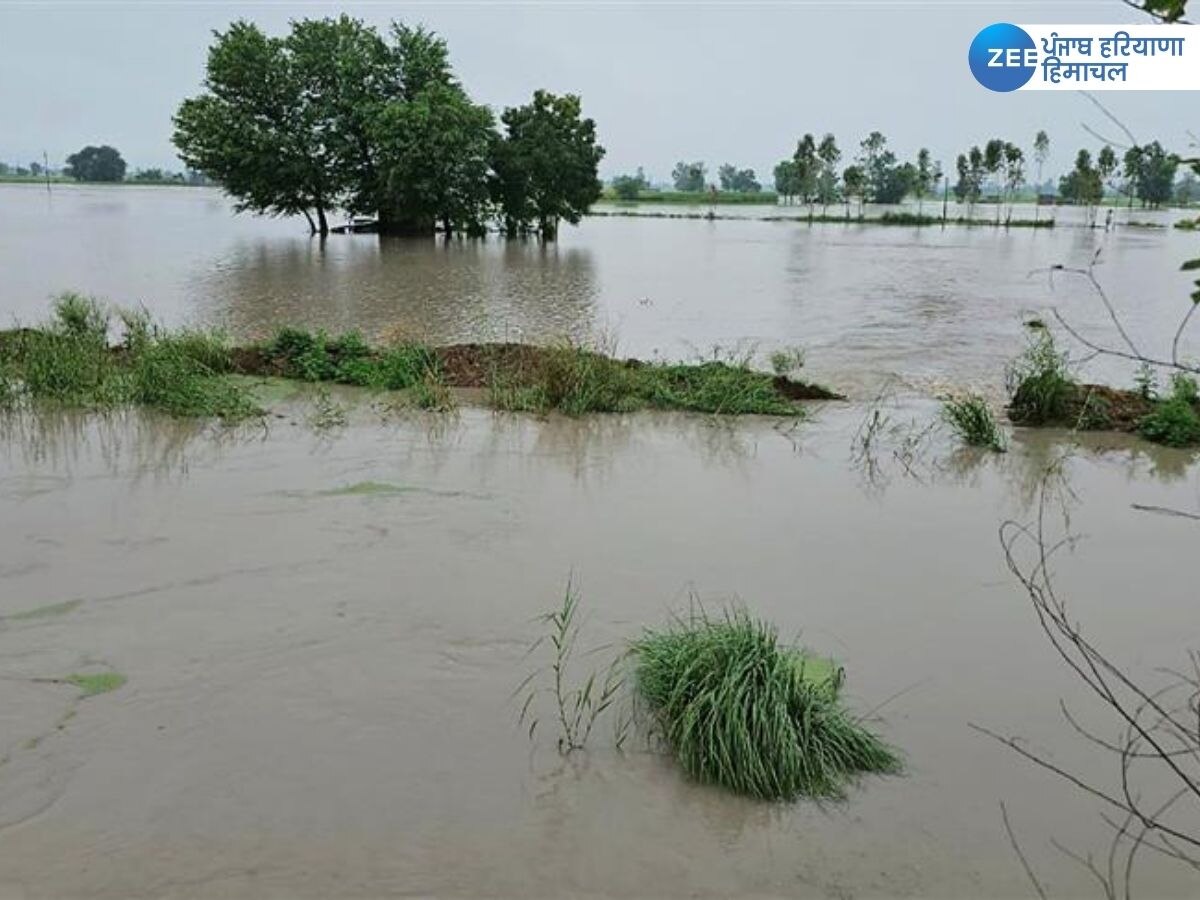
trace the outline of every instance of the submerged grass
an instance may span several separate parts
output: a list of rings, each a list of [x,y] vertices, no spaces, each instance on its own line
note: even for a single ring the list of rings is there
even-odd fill
[[[985,448],[997,452],[1004,452],[1007,448],[1005,436],[986,400],[977,394],[967,394],[959,397],[951,396],[943,399],[942,413],[943,417],[960,439],[969,445]]]
[[[85,699],[91,697],[117,690],[127,682],[127,677],[118,672],[105,672],[96,674],[72,674],[63,679],[68,683],[73,684],[81,690],[81,698]]]
[[[633,644],[636,686],[685,771],[694,779],[762,799],[833,798],[844,796],[847,785],[863,772],[896,773],[901,768],[898,754],[849,715],[838,699],[842,671],[831,664],[779,642],[775,628],[735,609],[716,619],[697,614],[662,631],[651,631]]]

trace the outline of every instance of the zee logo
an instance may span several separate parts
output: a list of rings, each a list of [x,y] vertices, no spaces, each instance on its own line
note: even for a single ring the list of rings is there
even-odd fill
[[[1037,55],[1035,49],[1029,48],[1022,50],[1015,48],[988,48],[987,52],[990,54],[987,64],[988,68],[1023,67],[1032,67],[1037,65]]]
[[[969,48],[968,59],[969,66],[976,80],[991,91],[1008,92],[1016,90],[1028,82],[1036,70],[1037,56],[1034,41],[1023,29],[1009,23],[996,23],[983,29],[976,35]]]

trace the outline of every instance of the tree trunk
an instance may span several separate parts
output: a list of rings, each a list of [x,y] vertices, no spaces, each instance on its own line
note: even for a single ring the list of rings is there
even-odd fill
[[[319,204],[316,207],[319,234],[323,237],[327,236],[329,232],[329,228],[326,216],[325,207]]]
[[[550,242],[557,240],[558,221],[557,217],[543,217],[540,221],[540,232],[543,240]]]
[[[310,228],[310,235],[315,235],[317,232],[317,228],[312,216],[307,209],[302,210]]]
[[[381,210],[378,215],[378,231],[382,234],[398,236],[431,236],[435,233],[436,220],[431,216],[413,214],[402,210]]]

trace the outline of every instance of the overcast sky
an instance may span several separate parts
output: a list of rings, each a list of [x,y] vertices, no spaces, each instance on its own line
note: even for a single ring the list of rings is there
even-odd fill
[[[290,19],[347,12],[382,27],[390,18],[425,24],[447,38],[456,71],[474,98],[497,109],[525,101],[536,87],[580,94],[608,152],[601,171],[607,177],[643,165],[650,176],[664,180],[677,159],[704,159],[712,172],[725,161],[755,168],[764,182],[802,133],[834,132],[845,152],[871,130],[881,130],[902,158],[927,145],[951,169],[956,153],[996,135],[1028,146],[1039,128],[1048,130],[1054,151],[1046,174],[1068,167],[1076,149],[1100,144],[1084,132],[1081,123],[1115,133],[1085,98],[1072,93],[1032,92],[992,94],[975,83],[967,67],[967,47],[978,29],[993,22],[1147,22],[1119,1],[917,2],[657,3],[512,3],[82,2],[0,0],[0,159],[24,164],[48,152],[53,164],[87,143],[115,145],[132,167],[180,167],[169,141],[171,116],[181,100],[200,91],[211,32],[240,17],[254,20],[270,33],[282,33]],[[1187,129],[1200,121],[1194,93],[1105,93],[1105,101],[1142,142],[1157,138],[1173,150],[1187,147]]]

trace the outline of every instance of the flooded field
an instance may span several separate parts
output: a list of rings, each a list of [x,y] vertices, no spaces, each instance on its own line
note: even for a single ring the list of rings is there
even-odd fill
[[[400,331],[436,343],[479,340],[542,340],[607,336],[627,355],[681,358],[710,353],[714,345],[761,351],[796,345],[806,348],[809,374],[855,396],[868,396],[887,376],[896,375],[922,393],[952,385],[974,385],[998,393],[1005,363],[1023,346],[1022,322],[1057,304],[1086,334],[1110,336],[1106,315],[1091,290],[1079,279],[1059,278],[1053,291],[1044,270],[1053,264],[1084,266],[1102,246],[1100,275],[1134,336],[1153,346],[1168,339],[1185,308],[1192,281],[1178,266],[1196,250],[1194,237],[1172,229],[1118,228],[1114,233],[1079,228],[1079,209],[1042,210],[1061,224],[1053,230],[819,225],[752,220],[761,215],[804,216],[799,208],[730,207],[719,212],[747,220],[707,221],[597,216],[564,231],[556,247],[529,242],[380,240],[376,235],[334,236],[323,244],[309,238],[304,222],[232,216],[230,203],[217,191],[204,189],[55,186],[52,196],[34,185],[0,185],[0,267],[6,274],[0,317],[30,322],[44,316],[49,296],[73,288],[121,304],[144,304],[165,323],[216,325],[243,339],[263,337],[281,324],[362,329],[369,337]],[[1119,210],[1115,219],[1167,224],[1181,213]],[[703,214],[707,208],[646,207],[642,213]],[[1190,340],[1183,350],[1200,353],[1200,341]],[[995,207],[982,204],[976,214],[987,218]],[[1129,380],[1120,368],[1101,373]]]
[[[1057,706],[1080,691],[1038,630],[1028,601],[1005,567],[996,532],[1005,517],[1028,518],[1046,463],[1067,447],[1062,434],[1018,432],[1006,456],[964,454],[939,437],[909,469],[885,455],[876,469],[850,457],[863,408],[832,403],[795,429],[754,417],[723,426],[703,417],[644,415],[542,420],[468,409],[455,416],[385,419],[360,406],[346,427],[314,432],[296,402],[268,426],[227,431],[138,415],[6,419],[0,445],[0,897],[22,898],[499,896],[718,897],[1028,896],[1031,891],[1002,827],[1000,801],[1053,897],[1096,896],[1091,876],[1048,846],[1053,836],[1077,852],[1105,853],[1109,835],[1095,804],[969,727],[970,722],[1023,737],[1058,761],[1112,784],[1118,768],[1069,729]],[[905,754],[904,776],[867,779],[845,804],[758,804],[685,782],[671,760],[636,739],[618,753],[603,726],[588,751],[560,758],[548,733],[530,745],[511,694],[528,669],[533,616],[555,605],[571,572],[583,591],[588,646],[629,639],[686,607],[691,592],[711,604],[734,598],[847,665],[849,702]],[[1200,471],[1189,455],[1114,437],[1093,437],[1067,463],[1074,531],[1088,536],[1058,563],[1060,586],[1094,640],[1140,674],[1180,662],[1198,640],[1193,567],[1195,522],[1133,510],[1131,503],[1200,509]],[[1148,854],[1138,861],[1142,896],[1189,896],[1188,870]],[[119,690],[87,698],[54,678],[115,671],[129,679]],[[928,420],[935,406],[911,400],[893,416]],[[1088,718],[1104,734],[1114,722]]]

